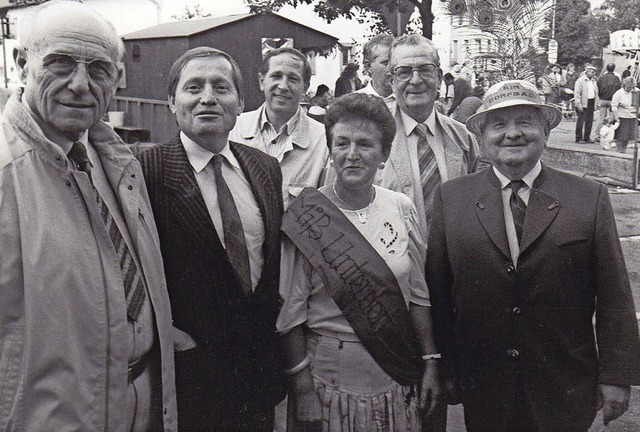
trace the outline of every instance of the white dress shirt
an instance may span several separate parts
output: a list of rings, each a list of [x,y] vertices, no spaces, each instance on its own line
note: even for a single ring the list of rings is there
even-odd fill
[[[227,143],[224,148],[218,153],[224,157],[222,168],[222,174],[230,190],[239,213],[243,228],[249,256],[252,289],[255,289],[261,275],[264,260],[262,250],[265,234],[264,225],[261,213],[250,184],[246,178],[239,163]],[[181,132],[180,136],[196,180],[221,243],[225,246],[223,223],[218,202],[217,189],[213,165],[209,163],[215,154],[197,144]]]

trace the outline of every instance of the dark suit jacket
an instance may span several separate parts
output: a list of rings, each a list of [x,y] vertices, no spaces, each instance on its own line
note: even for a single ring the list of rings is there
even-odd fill
[[[239,284],[211,220],[180,139],[172,141],[143,152],[140,157],[158,229],[175,327],[191,336],[197,344],[196,348],[176,353],[176,380],[180,430],[254,430],[265,427],[264,413],[272,412],[273,407],[283,396],[284,381],[282,375],[283,357],[280,340],[275,331],[275,323],[281,302],[278,291],[280,256],[279,236],[283,206],[281,197],[282,177],[277,160],[262,152],[241,144],[229,143],[252,188],[264,221],[265,239],[263,247],[264,263],[261,278],[252,296],[243,299]]]
[[[429,236],[426,272],[432,300],[437,343],[443,354],[445,371],[460,378],[466,421],[470,430],[505,431],[518,387],[526,397],[539,430],[587,430],[596,414],[597,383],[627,385],[640,383],[640,345],[633,301],[607,189],[604,185],[544,167],[535,182],[528,205],[517,269],[513,266],[508,246],[499,181],[491,168],[444,183],[435,193],[432,224]],[[592,323],[595,312],[597,344]]]

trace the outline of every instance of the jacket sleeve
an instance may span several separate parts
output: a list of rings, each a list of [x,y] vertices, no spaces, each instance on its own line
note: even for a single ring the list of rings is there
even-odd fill
[[[595,237],[593,244],[595,256],[595,266],[597,290],[596,323],[599,363],[599,383],[625,386],[640,384],[640,343],[634,305],[630,285],[608,192],[605,186],[601,184],[596,216]]]
[[[451,297],[453,278],[451,267],[448,257],[448,252],[444,221],[444,208],[442,200],[442,189],[439,185],[434,192],[431,226],[429,230],[425,271],[431,304],[434,327],[434,336],[437,347],[442,356],[442,372],[446,375],[452,377],[456,376],[455,358],[454,313]]]

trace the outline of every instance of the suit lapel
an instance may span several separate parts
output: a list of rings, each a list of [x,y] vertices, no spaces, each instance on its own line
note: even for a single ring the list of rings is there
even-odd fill
[[[164,161],[164,182],[170,194],[169,201],[169,211],[174,211],[175,220],[184,228],[184,232],[193,233],[193,240],[201,246],[207,249],[224,249],[220,241],[197,183],[185,151],[179,138],[164,147],[163,155]]]
[[[545,167],[542,171],[534,183],[528,202],[520,247],[521,254],[547,229],[558,213],[560,208],[560,202],[555,198],[547,193],[544,187],[546,178]]]
[[[478,218],[485,231],[491,240],[506,257],[511,259],[511,255],[506,231],[502,197],[499,181],[491,168],[486,169],[484,178],[482,179],[485,184],[481,188],[481,192],[476,201],[475,211]]]
[[[411,160],[416,158],[411,157],[408,146],[406,143],[406,137],[403,123],[399,108],[396,107],[396,112],[395,119],[397,132],[393,144],[389,160],[396,174],[402,192],[406,194],[414,200],[413,187],[413,175],[411,169]]]

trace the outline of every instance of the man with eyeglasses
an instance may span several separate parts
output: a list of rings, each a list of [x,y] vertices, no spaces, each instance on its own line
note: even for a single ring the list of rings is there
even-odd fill
[[[157,231],[139,163],[111,128],[101,120],[120,80],[124,48],[112,25],[91,9],[77,2],[50,2],[38,7],[21,22],[20,45],[13,53],[25,89],[11,96],[3,109],[3,127],[0,139],[0,317],[0,430],[167,431],[177,430],[172,322]]]
[[[418,35],[402,35],[394,41],[390,48],[389,79],[398,105],[391,108],[395,117],[397,130],[388,162],[376,181],[382,186],[408,195],[414,202],[417,208],[422,236],[427,238],[433,189],[442,182],[475,171],[478,163],[479,151],[477,142],[462,124],[438,112],[434,107],[442,79],[442,74],[437,48],[430,40]]]

